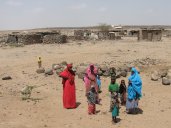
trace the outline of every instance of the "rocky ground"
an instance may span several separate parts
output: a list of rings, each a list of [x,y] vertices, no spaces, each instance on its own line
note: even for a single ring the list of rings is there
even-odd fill
[[[166,39],[161,42],[137,42],[133,39],[128,38],[128,39],[117,41],[69,42],[69,44],[59,45],[52,44],[46,45],[32,45],[21,47],[1,47],[0,52],[0,128],[40,128],[44,127],[53,128],[80,128],[97,127],[101,128],[108,127],[129,127],[137,127],[141,128],[148,127],[153,127],[158,128],[163,127],[167,128],[171,127],[170,112],[171,114],[171,86],[162,85],[162,81],[163,77],[169,78],[171,66],[171,58],[170,60],[171,52],[171,45],[170,40]],[[120,110],[119,123],[114,126],[111,122],[111,113],[108,112],[110,99],[107,89],[111,79],[108,76],[109,67],[116,67],[118,74],[125,72],[127,73],[126,77],[120,76],[117,80],[118,84],[122,78],[126,80],[129,75],[128,69],[132,66],[136,66],[140,72],[143,82],[143,96],[140,102],[141,113],[136,115],[127,115],[125,112],[125,107],[122,106]],[[76,76],[76,89],[78,109],[70,110],[63,109],[62,102],[62,90],[61,79],[57,76],[56,71],[50,75],[45,75],[44,73],[38,74],[36,71],[38,67],[37,60],[39,56],[41,56],[44,69],[46,73],[51,73],[52,66],[54,63],[57,73],[61,62],[66,61],[74,64],[75,69],[80,77]],[[100,67],[99,71],[102,71],[102,92],[100,96],[102,99],[102,106],[97,106],[98,111],[97,115],[91,116],[87,115],[87,104],[85,96],[85,90],[83,82],[80,78],[82,77],[82,73],[89,63],[93,63]],[[9,78],[8,75],[12,78],[8,80],[1,80],[5,77]],[[157,80],[152,80],[152,75],[153,73]],[[168,72],[164,77],[163,72]]]

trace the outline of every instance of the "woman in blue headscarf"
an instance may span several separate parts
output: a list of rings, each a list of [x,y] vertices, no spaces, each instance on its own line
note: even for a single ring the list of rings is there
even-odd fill
[[[131,111],[136,109],[137,107],[138,109],[138,100],[141,98],[142,94],[141,92],[142,88],[142,81],[140,76],[139,75],[138,70],[137,72],[136,68],[132,68],[131,71],[131,76],[127,79],[129,80],[128,91],[127,89],[128,94],[127,98],[126,107],[127,112],[130,113]]]

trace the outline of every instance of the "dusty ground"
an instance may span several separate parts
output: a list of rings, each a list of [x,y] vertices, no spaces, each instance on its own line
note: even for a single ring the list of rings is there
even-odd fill
[[[100,128],[112,127],[125,128],[123,127],[132,128],[148,128],[152,127],[159,128],[171,128],[171,86],[165,86],[161,85],[161,82],[152,82],[149,77],[151,69],[159,68],[165,66],[170,66],[171,58],[171,44],[169,40],[165,40],[162,42],[137,42],[131,39],[126,39],[121,41],[117,41],[89,42],[73,43],[62,45],[33,45],[16,48],[4,47],[6,48],[0,48],[0,77],[5,73],[10,75],[14,79],[7,81],[3,81],[0,79],[0,128],[41,128],[45,127],[52,128],[91,128],[95,127]],[[97,110],[101,110],[98,114],[94,116],[87,115],[87,107],[86,98],[85,98],[83,81],[76,78],[76,86],[77,102],[80,104],[77,109],[71,110],[62,109],[62,90],[61,79],[56,75],[46,77],[41,74],[39,75],[35,73],[37,66],[37,56],[41,56],[43,60],[43,66],[46,68],[51,68],[52,63],[58,63],[64,60],[76,64],[84,62],[99,63],[106,61],[113,61],[115,65],[119,65],[127,61],[149,57],[153,59],[161,59],[164,63],[153,67],[141,74],[143,81],[143,97],[140,103],[140,107],[143,111],[142,114],[134,115],[127,115],[125,112],[125,107],[121,107],[120,112],[120,122],[114,126],[111,122],[111,113],[108,112],[109,108],[109,101],[110,101],[107,89],[110,81],[108,78],[102,78],[102,94],[99,95],[102,99],[102,106],[97,106]],[[43,86],[34,89],[31,98],[38,98],[41,100],[35,101],[23,101],[21,98],[20,91],[26,84],[31,85]],[[119,82],[120,78],[116,81]]]

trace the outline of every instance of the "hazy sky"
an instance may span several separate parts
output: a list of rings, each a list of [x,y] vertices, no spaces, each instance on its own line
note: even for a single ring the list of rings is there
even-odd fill
[[[155,25],[171,25],[171,0],[0,0],[0,30],[11,29],[25,29],[29,28],[52,27],[59,27],[88,26],[97,25],[100,23],[104,23],[118,25]]]

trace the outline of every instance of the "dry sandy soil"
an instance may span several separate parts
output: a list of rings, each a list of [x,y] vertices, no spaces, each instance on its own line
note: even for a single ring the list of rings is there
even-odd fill
[[[162,86],[161,81],[157,82],[151,81],[149,76],[152,69],[157,69],[166,66],[171,66],[171,43],[168,39],[161,42],[137,42],[131,39],[126,39],[121,41],[82,42],[78,42],[61,45],[56,45],[52,44],[48,45],[33,45],[15,48],[6,47],[0,48],[0,78],[6,73],[10,75],[13,79],[8,81],[3,81],[0,79],[0,128],[41,128],[45,127],[52,128],[94,128],[92,127],[103,128],[119,127],[122,128],[136,128],[134,127],[143,128],[171,128],[171,86]],[[87,113],[87,104],[85,96],[83,81],[76,77],[76,88],[77,101],[79,105],[76,109],[70,110],[64,109],[62,105],[62,90],[61,79],[56,74],[46,77],[42,74],[38,74],[35,72],[37,68],[37,57],[41,55],[43,62],[43,67],[50,68],[53,63],[59,63],[64,60],[68,62],[73,62],[75,65],[84,62],[99,63],[113,61],[115,65],[119,65],[127,61],[130,61],[147,57],[154,59],[160,59],[164,63],[148,68],[150,69],[140,73],[143,81],[143,95],[139,105],[143,112],[141,114],[133,115],[127,115],[125,112],[125,107],[122,106],[120,110],[119,123],[113,125],[111,121],[111,113],[108,112],[110,98],[107,90],[110,82],[110,78],[102,78],[102,92],[100,96],[102,99],[102,106],[97,106],[99,113],[90,117]],[[26,85],[31,85],[42,86],[34,89],[32,93],[31,97],[41,99],[37,101],[28,100],[24,101],[19,91]],[[116,80],[119,84],[120,79]],[[127,78],[123,78],[127,81]]]

